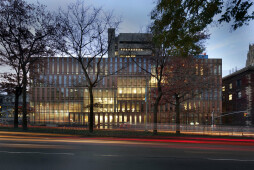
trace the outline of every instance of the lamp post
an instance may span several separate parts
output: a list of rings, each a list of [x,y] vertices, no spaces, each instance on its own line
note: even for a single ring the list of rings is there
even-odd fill
[[[214,108],[213,106],[212,117],[212,130],[215,130],[213,129],[214,127]]]

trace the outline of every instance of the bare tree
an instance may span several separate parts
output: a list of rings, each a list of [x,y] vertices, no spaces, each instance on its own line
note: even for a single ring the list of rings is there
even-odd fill
[[[57,48],[62,52],[64,56],[72,57],[78,61],[86,78],[86,85],[89,91],[90,104],[89,125],[89,131],[93,133],[93,119],[94,115],[93,112],[94,108],[93,89],[104,76],[100,76],[102,71],[100,66],[102,62],[103,57],[107,54],[111,38],[110,36],[108,40],[107,34],[108,28],[117,28],[120,22],[114,18],[112,12],[111,13],[103,11],[101,8],[97,8],[90,6],[86,6],[83,1],[76,1],[78,2],[69,5],[67,11],[59,10],[58,20],[58,24],[62,25],[60,30],[59,28],[59,34],[64,38],[60,39],[56,39]],[[92,74],[92,68],[96,67],[95,68],[96,72]]]
[[[164,69],[166,64],[172,56],[185,57],[198,55],[205,50],[204,41],[210,36],[207,32],[207,26],[214,21],[214,16],[222,13],[222,8],[226,3],[222,0],[196,1],[190,1],[182,0],[178,1],[158,0],[156,6],[151,14],[152,23],[150,27],[150,31],[153,35],[153,55],[150,59],[153,70],[148,70],[142,69],[152,76],[156,81],[156,85],[157,91],[154,106],[154,128],[153,133],[157,134],[157,119],[158,105],[163,95],[161,86]],[[253,19],[253,14],[247,14],[253,4],[252,2],[237,0],[230,0],[231,4],[226,5],[226,12],[224,12],[218,22],[229,22],[233,20],[233,29],[236,29],[244,24],[248,24],[249,21]]]
[[[18,128],[18,115],[19,111],[18,110],[19,102],[19,98],[22,93],[22,75],[20,69],[20,67],[14,67],[15,73],[15,74],[10,73],[6,74],[4,74],[1,76],[2,80],[0,83],[0,86],[3,91],[8,93],[10,94],[14,94],[15,96],[14,113],[14,128]]]
[[[163,77],[162,90],[163,96],[160,102],[163,104],[168,103],[175,106],[176,118],[176,134],[180,134],[180,107],[183,102],[191,100],[203,93],[203,92],[214,88],[214,75],[211,74],[210,69],[209,63],[204,61],[208,59],[201,59],[197,57],[171,57],[171,60],[166,63],[165,68],[163,73]]]
[[[54,17],[50,13],[45,11],[45,6],[39,4],[37,5],[29,4],[23,0],[2,0],[0,6],[0,46],[0,57],[6,61],[6,64],[11,65],[11,61],[17,61],[23,76],[22,79],[22,85],[23,105],[22,109],[23,115],[23,129],[26,130],[27,128],[27,96],[28,74],[31,70],[31,66],[41,57],[47,56],[52,53],[50,46],[52,41],[50,41],[51,37],[54,33],[55,29],[53,23],[56,23],[53,21]]]
[[[159,0],[155,8],[151,14],[152,23],[150,27],[151,32],[153,36],[153,44],[152,46],[153,54],[150,58],[151,70],[144,69],[147,73],[151,75],[155,80],[155,85],[157,89],[157,93],[155,99],[153,114],[154,114],[154,126],[153,133],[157,135],[157,118],[158,106],[163,95],[162,86],[163,75],[166,64],[169,62],[172,56],[181,57],[186,57],[200,54],[204,49],[204,42],[208,37],[206,30],[207,27],[213,20],[214,15],[220,12],[217,2],[213,1],[204,1],[200,2],[188,1],[175,1]],[[209,14],[207,12],[209,8]]]
[[[20,58],[12,57],[11,54],[7,54],[10,56],[5,55],[3,51],[1,49],[0,51],[0,56],[6,56],[4,57],[0,57],[0,63],[4,65],[9,65],[14,71],[14,73],[3,74],[1,77],[3,80],[4,81],[1,81],[0,85],[3,90],[3,91],[14,94],[15,95],[14,114],[14,128],[18,128],[18,112],[19,98],[22,93],[22,78],[21,63]],[[1,38],[0,39],[0,43],[2,43],[3,42]]]

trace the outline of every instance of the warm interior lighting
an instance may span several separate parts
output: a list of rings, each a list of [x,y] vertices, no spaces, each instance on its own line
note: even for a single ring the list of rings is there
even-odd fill
[[[232,98],[232,94],[229,94],[229,99],[231,102]]]

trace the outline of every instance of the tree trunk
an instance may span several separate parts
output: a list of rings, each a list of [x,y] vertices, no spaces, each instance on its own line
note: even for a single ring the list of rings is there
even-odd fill
[[[153,134],[156,135],[157,133],[157,122],[158,124],[157,120],[157,116],[159,103],[161,99],[162,95],[162,91],[160,83],[158,83],[158,95],[155,102],[154,107],[154,112],[153,110],[154,116],[154,123]]]
[[[154,123],[153,134],[156,135],[157,133],[157,118],[158,106],[158,102],[159,104],[157,97],[154,105],[154,112],[153,110],[154,116],[154,120],[153,125]]]
[[[94,122],[93,117],[94,117],[93,114],[93,91],[92,87],[89,87],[90,102],[90,112],[89,116],[90,114],[89,119],[89,132],[91,132],[92,134],[93,130],[93,120]]]
[[[14,119],[14,128],[18,128],[18,109],[19,101],[20,91],[21,91],[20,87],[16,87],[15,92],[15,104]]]
[[[27,130],[27,104],[26,99],[27,95],[26,97],[27,93],[26,91],[27,85],[27,78],[26,71],[25,69],[21,69],[23,70],[23,81],[22,79],[23,83],[23,89],[22,87],[23,102],[22,109],[23,115],[23,117],[22,121],[24,122],[22,122],[23,130]]]
[[[176,114],[176,134],[180,134],[180,106],[179,99],[178,95],[175,95],[176,105],[175,104]]]

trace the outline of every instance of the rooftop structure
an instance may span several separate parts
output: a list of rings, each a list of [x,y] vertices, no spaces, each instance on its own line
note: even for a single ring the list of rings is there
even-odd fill
[[[252,66],[250,65],[254,66],[254,44],[250,44],[249,46],[249,50],[247,55],[246,66],[247,67],[248,66]]]
[[[152,39],[152,35],[151,34],[143,33],[121,33],[117,36],[115,36],[115,29],[112,28],[108,30],[109,44],[109,49],[108,56],[111,57],[147,57],[152,55],[151,44]]]

